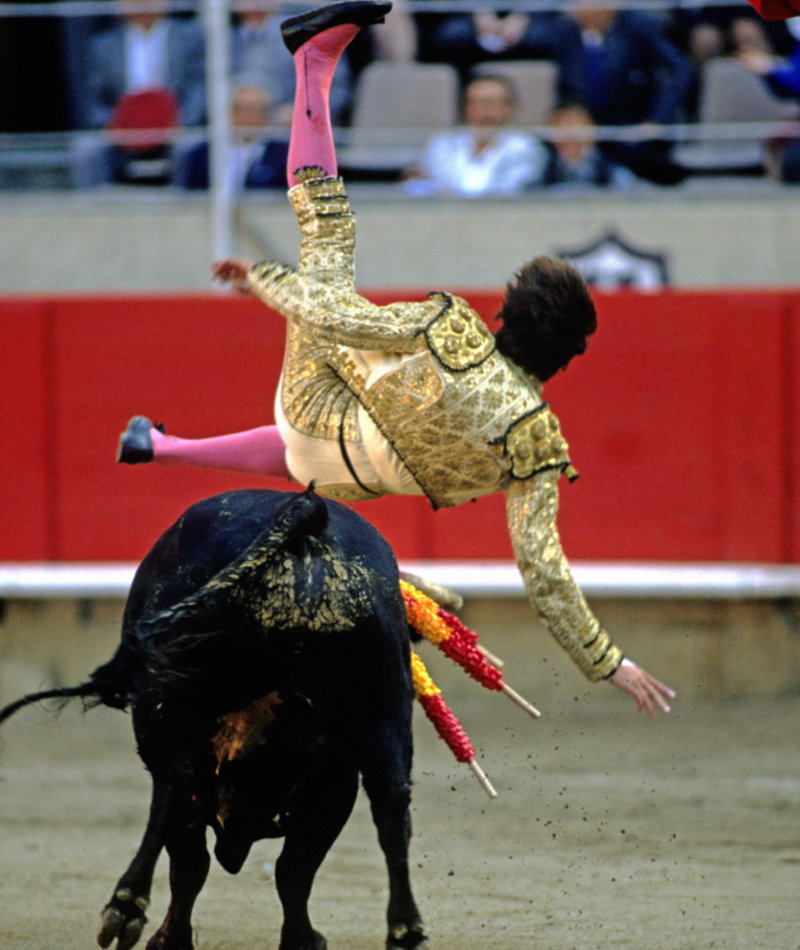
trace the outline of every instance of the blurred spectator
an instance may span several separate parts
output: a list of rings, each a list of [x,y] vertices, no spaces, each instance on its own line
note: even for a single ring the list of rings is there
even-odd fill
[[[581,5],[572,11],[571,16],[581,39],[583,51],[575,81],[597,126],[638,126],[642,136],[639,141],[609,142],[602,147],[606,155],[629,168],[640,177],[666,185],[679,180],[685,174],[670,161],[671,142],[659,139],[648,127],[687,121],[694,80],[694,70],[688,58],[666,37],[663,21],[646,13]]]
[[[464,82],[476,64],[499,60],[540,59],[552,60],[558,67],[557,93],[561,100],[573,100],[580,91],[573,83],[580,58],[580,45],[574,32],[561,14],[550,12],[537,13],[492,7],[469,13],[445,14],[418,14],[416,18],[419,36],[419,57],[422,61],[445,62],[457,67]]]
[[[282,138],[273,140],[267,138],[267,128],[272,124],[270,95],[266,88],[252,77],[239,77],[234,83],[231,99],[231,122],[234,139],[230,151],[230,174],[233,193],[252,188],[287,188],[286,168],[288,153],[288,139]],[[179,173],[178,184],[188,189],[204,189],[209,187],[209,144],[204,141],[196,146],[186,155]]]
[[[549,186],[578,186],[628,188],[638,183],[639,179],[627,168],[607,157],[598,146],[596,137],[597,129],[587,108],[580,104],[566,104],[554,110],[549,121],[555,134],[562,130],[565,134],[563,138],[555,137],[552,143],[549,160],[545,170],[542,184]]]
[[[95,35],[113,26],[115,18],[107,13],[103,15],[66,15],[60,18],[59,24],[61,55],[63,66],[66,99],[69,115],[69,128],[76,130],[83,130],[91,128],[88,107],[89,62],[87,52]],[[72,4],[82,0],[66,0]]]
[[[143,13],[132,10],[116,18],[108,29],[92,36],[87,53],[86,115],[90,129],[107,130],[115,109],[125,96],[149,90],[168,89],[177,100],[179,125],[190,127],[202,125],[206,120],[205,45],[202,27],[196,19],[176,19],[157,11]],[[124,164],[109,146],[92,142],[78,142],[74,153],[74,175],[77,186],[86,187],[125,177]],[[123,0],[132,6],[137,0]]]
[[[800,17],[785,21],[794,41],[794,47],[787,59],[778,57],[772,53],[756,49],[743,50],[737,54],[736,60],[743,66],[761,77],[773,93],[781,98],[794,99],[798,104],[798,114],[800,118]],[[776,138],[770,145],[767,173],[771,177],[794,184],[800,184],[800,141],[796,138]]]
[[[448,193],[469,196],[508,194],[521,191],[532,182],[541,181],[547,161],[547,150],[543,143],[532,136],[509,128],[514,112],[516,96],[512,84],[504,77],[487,75],[471,80],[464,91],[463,104],[464,123],[461,127],[438,134],[429,141],[419,168],[408,172],[405,188],[412,194]]]
[[[686,51],[696,69],[700,70],[709,60],[719,56],[729,56],[748,50],[784,54],[789,52],[791,45],[789,34],[783,22],[779,21],[768,22],[761,19],[751,7],[742,5],[726,6],[699,7],[694,10],[684,7],[678,9],[673,13],[671,36],[680,48]]]
[[[234,75],[243,74],[253,75],[260,74],[271,98],[274,123],[286,126],[290,125],[295,89],[295,75],[294,62],[283,41],[279,24],[288,16],[310,9],[314,4],[304,4],[286,4],[269,11],[243,10],[236,14],[232,30],[231,68]],[[331,117],[334,124],[341,124],[347,116],[352,96],[352,74],[345,56],[336,68],[330,94]]]
[[[181,124],[188,127],[204,124],[206,112],[205,85],[205,47],[203,30],[198,20],[172,18],[161,12],[127,12],[115,20],[110,28],[93,37],[87,55],[89,66],[87,94],[88,98],[90,127],[96,129],[106,128],[113,109],[123,94],[149,88],[167,87],[178,98]],[[122,0],[133,6],[137,0]]]

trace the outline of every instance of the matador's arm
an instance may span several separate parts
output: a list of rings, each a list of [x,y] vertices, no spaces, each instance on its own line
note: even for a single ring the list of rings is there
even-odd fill
[[[248,284],[253,294],[286,317],[303,320],[329,336],[338,344],[365,350],[385,350],[391,352],[414,352],[425,347],[421,334],[441,308],[433,302],[391,304],[381,308],[351,290],[338,288],[333,284],[320,282],[285,265],[272,262],[255,264],[248,276]]]
[[[571,573],[561,546],[555,522],[558,505],[558,470],[548,470],[525,480],[513,480],[505,491],[508,525],[516,559],[531,601],[542,617],[555,638],[589,679],[595,681],[611,677],[622,661],[623,657],[590,609]]]

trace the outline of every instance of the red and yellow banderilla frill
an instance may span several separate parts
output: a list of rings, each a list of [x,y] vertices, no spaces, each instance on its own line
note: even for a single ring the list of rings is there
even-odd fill
[[[502,681],[503,672],[490,662],[478,645],[478,635],[466,627],[458,618],[444,610],[429,597],[402,579],[400,585],[410,626],[421,636],[436,646],[486,688],[504,692],[534,717],[539,718],[539,711]],[[412,651],[411,660],[412,676],[416,697],[439,734],[449,746],[458,761],[468,763],[491,798],[497,794],[475,760],[475,750],[457,718],[447,706],[419,656]]]

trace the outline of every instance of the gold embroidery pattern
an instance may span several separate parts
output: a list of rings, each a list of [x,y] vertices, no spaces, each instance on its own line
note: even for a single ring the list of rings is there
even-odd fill
[[[510,461],[513,478],[526,479],[539,472],[547,469],[556,468],[565,473],[571,481],[579,475],[569,461],[567,443],[562,437],[558,420],[549,408],[549,404],[544,403],[532,412],[514,422],[504,437],[504,450]]]
[[[442,310],[426,329],[425,336],[431,351],[447,370],[460,371],[477,366],[491,355],[495,347],[494,337],[477,314],[463,301],[444,293],[430,294],[430,299],[442,302]]]
[[[356,443],[356,403],[328,364],[331,351],[336,348],[328,336],[297,319],[288,321],[281,402],[285,418],[301,433],[325,439],[338,439],[343,419],[343,434],[346,442]],[[354,276],[355,224],[341,178],[327,178],[321,169],[307,167],[296,174],[301,183],[289,191],[289,199],[297,218],[301,233],[299,272],[323,283],[353,286]],[[272,280],[276,272],[276,265],[268,263],[255,267],[250,281],[255,291]]]
[[[354,272],[355,220],[350,208],[341,178],[314,177],[322,172],[317,169],[306,169],[300,173],[307,178],[289,191],[289,197],[302,232],[298,270],[273,262],[258,263],[249,273],[249,285],[254,295],[284,315],[290,321],[299,319],[313,325],[318,333],[334,336],[338,344],[359,349],[377,349],[398,352],[414,352],[426,346],[421,334],[440,310],[433,302],[399,303],[383,307],[376,306],[355,292]]]
[[[332,349],[336,349],[332,343],[301,321],[290,321],[287,326],[287,335],[283,379],[280,395],[284,416],[295,429],[305,435],[337,441],[343,424],[344,441],[355,444],[357,440],[356,399],[346,388],[329,363]]]
[[[516,557],[531,603],[541,615],[554,637],[589,679],[595,681],[606,678],[616,670],[623,657],[590,609],[572,575],[562,549],[556,525],[559,471],[550,470],[524,481],[512,481],[506,489],[506,505],[509,531]]]
[[[354,288],[355,217],[350,210],[342,179],[326,177],[321,169],[307,168],[296,175],[301,183],[290,190],[288,195],[301,231],[298,272],[311,276],[322,282],[348,288]]]
[[[592,681],[610,676],[623,658],[589,608],[570,573],[555,524],[558,501],[557,482],[562,469],[573,474],[556,418],[541,401],[538,385],[494,353],[494,338],[464,300],[436,294],[425,304],[396,304],[379,311],[353,292],[354,223],[341,182],[312,172],[289,194],[302,230],[299,275],[276,263],[257,266],[250,275],[254,294],[289,317],[282,406],[288,420],[307,435],[337,439],[343,416],[345,440],[356,442],[356,397],[404,461],[413,460],[412,474],[437,508],[504,488],[506,495],[509,530],[528,595],[557,640]],[[363,371],[345,346],[333,341],[329,315],[335,313],[337,340],[346,339],[349,347],[417,353],[367,391]],[[324,485],[324,494],[347,501],[370,498],[356,485]]]
[[[500,438],[515,417],[532,411],[538,404],[535,390],[523,386],[501,358],[491,357],[466,372],[453,373],[437,366],[430,354],[424,353],[418,357],[404,361],[395,372],[386,376],[368,391],[359,394],[359,398],[377,425],[404,461],[435,507],[449,506],[502,488],[509,475],[509,462],[489,445]]]

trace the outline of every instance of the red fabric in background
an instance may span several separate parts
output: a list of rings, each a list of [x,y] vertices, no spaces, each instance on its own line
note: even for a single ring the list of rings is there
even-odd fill
[[[784,20],[800,15],[800,2],[797,0],[747,0],[764,20]]]
[[[546,386],[545,394],[559,417],[580,477],[573,485],[562,481],[559,527],[570,559],[786,562],[800,560],[800,292],[669,292],[651,295],[628,292],[596,296],[601,325],[586,354]],[[0,406],[5,462],[0,491],[0,561],[138,561],[157,537],[191,502],[219,491],[246,486],[290,488],[287,482],[182,467],[122,466],[113,461],[118,437],[131,415],[142,414],[166,423],[167,431],[190,437],[216,435],[269,423],[283,353],[284,322],[254,300],[232,296],[178,295],[0,299],[3,372]],[[355,506],[384,533],[401,559],[505,559],[511,557],[501,494],[434,513],[424,498],[385,498]],[[491,324],[501,294],[461,291]],[[366,293],[378,303],[410,298],[407,291]]]
[[[2,476],[0,480],[0,559],[43,560],[50,557],[54,546],[53,526],[51,522],[60,502],[56,496],[58,479],[50,452],[50,435],[54,421],[52,395],[55,385],[51,356],[52,306],[45,300],[7,300],[0,303],[0,456],[2,460]]]

